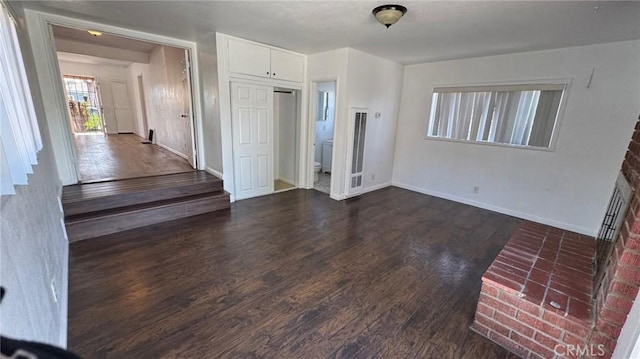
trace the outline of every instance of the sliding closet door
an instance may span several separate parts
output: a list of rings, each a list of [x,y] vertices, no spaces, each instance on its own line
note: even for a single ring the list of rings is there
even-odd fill
[[[273,156],[274,149],[273,136],[273,88],[271,87],[231,82],[232,119],[233,147],[234,164],[235,192],[235,199],[244,199],[273,193],[274,189]]]

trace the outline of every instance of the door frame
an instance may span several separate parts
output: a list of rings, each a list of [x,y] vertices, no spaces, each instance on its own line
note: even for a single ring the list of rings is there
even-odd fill
[[[146,94],[144,90],[144,77],[142,73],[139,73],[136,77],[138,92],[140,110],[142,118],[142,133],[143,137],[148,136],[144,138],[148,139],[149,126],[148,124],[146,102]]]
[[[80,180],[75,151],[72,141],[71,132],[66,113],[67,112],[61,78],[51,26],[52,25],[84,29],[91,29],[115,35],[122,36],[163,45],[189,50],[192,69],[191,73],[193,114],[193,120],[197,161],[197,169],[204,170],[204,140],[199,69],[196,43],[130,29],[37,11],[25,9],[25,16],[36,69],[38,76],[38,82],[42,95],[43,107],[47,109],[45,115],[58,172],[62,185],[75,184]]]
[[[63,89],[66,99],[69,95],[67,91],[65,82],[65,78],[72,77],[80,77],[88,79],[92,79],[95,83],[96,95],[98,103],[98,109],[100,113],[101,123],[102,128],[100,132],[103,134],[106,134],[106,124],[103,109],[103,105],[101,92],[100,83],[97,76],[93,75],[83,75],[67,73],[62,73],[61,71],[63,84]],[[70,110],[68,110],[68,117],[70,121],[72,121],[71,114]],[[70,129],[72,134],[75,134],[71,128]]]
[[[316,132],[317,96],[317,84],[327,82],[335,82],[334,125],[333,131],[334,145],[334,149],[332,153],[330,197],[337,200],[343,199],[334,193],[334,189],[339,188],[336,184],[337,177],[336,164],[336,149],[335,145],[338,124],[342,124],[342,119],[340,115],[339,100],[339,77],[334,76],[332,77],[322,77],[309,79],[308,122],[307,140],[308,146],[306,163],[308,163],[307,176],[307,182],[308,188],[313,188],[314,184],[314,175],[315,149],[318,145],[315,140]]]

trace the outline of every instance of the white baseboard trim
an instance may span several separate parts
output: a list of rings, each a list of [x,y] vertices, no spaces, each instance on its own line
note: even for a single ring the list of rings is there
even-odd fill
[[[155,144],[162,148],[167,150],[187,160],[188,160],[188,156],[187,155],[180,152],[161,143],[157,142]]]
[[[386,182],[375,185],[368,187],[363,188],[363,191],[360,193],[365,193],[374,191],[388,187],[392,186],[392,182],[391,181],[387,181],[389,182]]]
[[[527,213],[472,200],[465,198],[426,189],[402,183],[396,181],[392,181],[393,186],[416,192],[465,204],[484,209],[504,214],[523,219],[539,223],[586,235],[594,237],[598,233],[592,229],[563,222],[554,220],[549,218],[541,217]]]
[[[366,193],[371,192],[384,188],[392,186],[392,182],[388,181],[390,182],[386,182],[368,187],[363,188],[363,190],[357,194],[356,194],[352,196],[348,196],[345,194],[339,194],[339,195],[334,193],[330,194],[330,198],[331,198],[338,201],[359,196]]]
[[[221,179],[224,179],[223,175],[224,174],[212,168],[207,166],[206,168],[205,166],[205,171]]]

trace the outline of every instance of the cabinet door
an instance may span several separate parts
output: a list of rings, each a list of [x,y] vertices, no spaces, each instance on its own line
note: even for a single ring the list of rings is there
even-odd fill
[[[304,57],[301,55],[293,54],[288,52],[272,49],[271,50],[271,78],[282,80],[298,82],[304,82]]]
[[[229,72],[265,77],[270,77],[270,48],[262,46],[235,40],[229,38],[228,43],[229,56],[228,57]]]

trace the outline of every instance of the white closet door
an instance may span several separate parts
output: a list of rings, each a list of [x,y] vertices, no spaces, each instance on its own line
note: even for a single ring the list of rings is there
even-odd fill
[[[273,193],[274,189],[273,158],[274,147],[273,138],[273,88],[269,87],[231,82],[233,147],[234,159],[235,199],[244,199]]]

